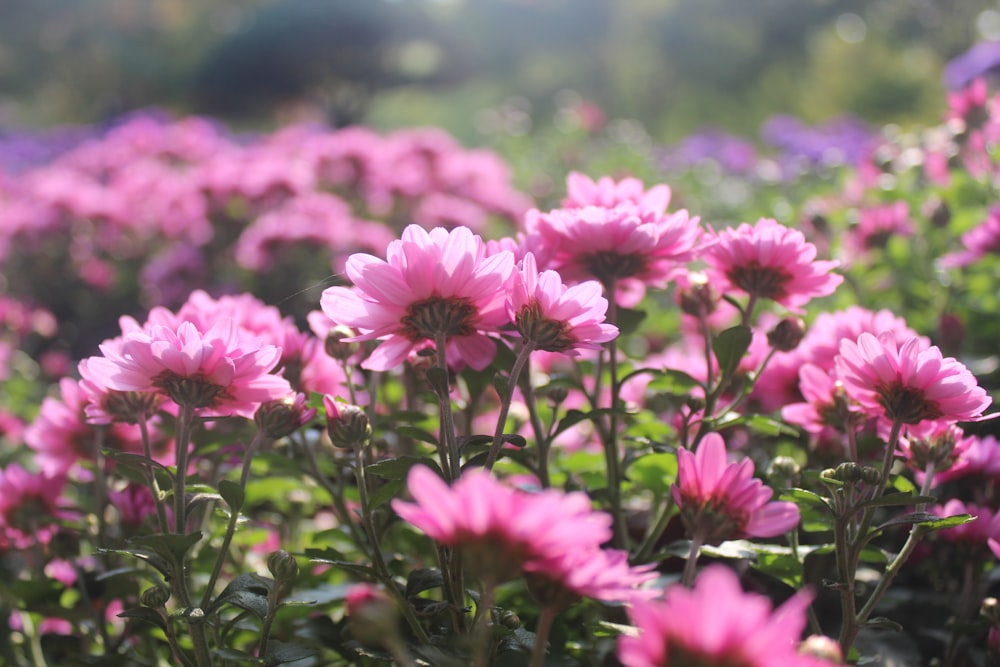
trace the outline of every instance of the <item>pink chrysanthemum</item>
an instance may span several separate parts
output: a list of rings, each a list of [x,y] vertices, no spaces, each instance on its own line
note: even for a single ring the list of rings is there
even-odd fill
[[[754,464],[749,458],[736,463],[728,463],[726,447],[721,436],[711,432],[701,441],[696,454],[684,449],[678,450],[678,484],[671,488],[674,499],[680,509],[682,519],[690,534],[704,544],[718,544],[727,539],[746,537],[771,537],[785,533],[797,525],[800,518],[798,507],[794,503],[783,501],[770,501],[773,491],[753,476]]]
[[[58,522],[72,515],[60,508],[59,503],[66,481],[65,476],[30,472],[13,462],[0,472],[0,548],[5,549],[12,546],[18,549],[27,549],[36,543],[47,544],[59,530]]]
[[[693,259],[700,249],[701,232],[698,217],[691,218],[685,209],[667,215],[665,200],[647,208],[626,200],[613,207],[595,206],[559,209],[544,213],[530,211],[525,222],[529,236],[537,235],[541,256],[549,258],[548,267],[557,270],[567,281],[579,281],[595,278],[605,285],[614,284],[640,298],[646,285],[663,286],[682,264]]]
[[[604,323],[608,302],[601,296],[602,288],[597,281],[588,281],[569,287],[565,286],[557,272],[549,270],[539,273],[534,255],[527,253],[512,281],[507,304],[510,317],[524,341],[531,344],[534,349],[553,352],[573,352],[584,349],[600,349],[600,344],[614,339],[618,334],[617,327]]]
[[[723,566],[715,565],[707,568],[699,575],[692,590],[676,584],[668,589],[662,601],[635,601],[628,614],[639,632],[638,637],[624,636],[619,638],[617,657],[625,667],[660,667],[713,665],[731,667],[802,667],[821,664],[816,658],[796,653],[801,633],[806,623],[806,610],[811,597],[801,591],[772,613],[770,600],[761,595],[743,592],[737,576]]]
[[[632,567],[628,564],[628,552],[620,550],[587,549],[568,552],[557,559],[540,562],[527,562],[524,567],[528,588],[543,606],[559,609],[567,608],[584,597],[609,602],[625,602],[653,596],[653,592],[639,587],[656,577],[656,573],[651,571],[656,564],[650,564]]]
[[[907,201],[901,200],[897,202],[861,209],[859,213],[857,225],[850,230],[846,242],[846,248],[849,252],[848,256],[858,255],[875,248],[884,248],[890,239],[895,236],[908,237],[915,233],[915,227],[910,219],[909,208]]]
[[[832,294],[844,278],[831,272],[840,262],[816,260],[817,248],[806,240],[802,232],[785,227],[772,219],[762,218],[753,226],[745,223],[734,229],[729,228],[718,232],[711,230],[707,236],[716,242],[706,250],[705,259],[709,266],[710,278],[720,291],[739,290],[755,298],[772,300],[794,310],[806,304],[813,298]]]
[[[806,363],[801,366],[799,372],[799,388],[805,401],[785,405],[781,410],[782,418],[789,423],[801,426],[805,431],[814,435],[819,435],[826,429],[831,428],[842,430],[847,427],[848,405],[842,388],[831,374],[814,364]]]
[[[861,333],[856,342],[844,339],[840,345],[840,354],[836,360],[837,373],[849,396],[868,414],[903,424],[916,424],[930,420],[957,421],[977,419],[991,401],[969,370],[954,358],[944,358],[936,345],[924,348],[919,338],[912,338],[900,346],[892,334],[884,333],[877,337],[869,333]]]
[[[575,552],[595,553],[611,536],[609,515],[592,510],[590,499],[583,493],[563,493],[552,490],[530,493],[506,486],[483,470],[469,470],[450,487],[428,467],[416,466],[409,473],[407,487],[415,503],[394,500],[392,506],[398,515],[421,530],[434,541],[447,546],[462,548],[478,572],[499,582],[514,578],[525,568],[542,575],[560,572],[551,563],[557,564],[568,554]]]
[[[193,323],[185,321],[175,328],[154,324],[147,331],[139,330],[126,333],[119,344],[102,344],[103,357],[90,357],[87,371],[107,389],[124,392],[159,392],[181,405],[203,410],[202,414],[252,416],[262,402],[281,399],[292,393],[289,383],[283,378],[270,373],[280,361],[281,349],[271,345],[263,345],[251,338],[229,318],[221,318],[206,331],[199,330]]]
[[[969,266],[988,255],[1000,253],[1000,206],[995,206],[990,209],[986,220],[962,235],[961,240],[964,250],[949,253],[941,258],[941,265],[947,268],[953,268]]]
[[[579,172],[570,172],[566,177],[567,194],[562,203],[563,208],[581,208],[592,206],[611,208],[624,203],[634,204],[643,210],[663,212],[669,204],[671,197],[671,189],[665,184],[659,184],[647,190],[638,178],[625,178],[617,182],[605,175],[596,181]]]
[[[513,257],[508,251],[487,257],[484,243],[467,228],[459,227],[449,232],[441,227],[428,232],[413,224],[403,231],[402,238],[389,244],[385,261],[366,254],[353,254],[347,261],[346,271],[355,288],[332,287],[325,290],[320,302],[324,312],[335,322],[359,331],[360,335],[349,340],[383,340],[362,365],[371,370],[385,371],[400,365],[411,353],[442,336],[447,340],[449,359],[459,358],[478,370],[487,367],[495,353],[495,344],[486,334],[497,331],[508,322],[504,306],[506,285],[513,271]]]

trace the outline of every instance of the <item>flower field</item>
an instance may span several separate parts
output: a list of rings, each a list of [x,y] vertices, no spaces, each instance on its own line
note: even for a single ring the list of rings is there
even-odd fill
[[[924,129],[867,128],[850,120],[814,129],[786,116],[769,123],[770,151],[715,131],[667,147],[616,141],[607,128],[584,125],[545,141],[469,149],[440,129],[292,126],[267,134],[238,134],[206,119],[137,112],[109,125],[20,138],[0,151],[0,661],[20,665],[397,665],[579,667],[904,665],[981,666],[1000,664],[997,560],[1000,556],[1000,451],[992,398],[1000,387],[1000,101],[980,78],[942,102],[941,124]]]

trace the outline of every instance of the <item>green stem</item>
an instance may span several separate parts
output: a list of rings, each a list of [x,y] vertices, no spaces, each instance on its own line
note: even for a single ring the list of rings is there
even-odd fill
[[[545,606],[541,611],[535,637],[534,647],[530,664],[530,667],[543,667],[545,660],[548,639],[556,617],[558,612],[555,607],[549,606]]]
[[[458,478],[461,472],[461,461],[456,439],[454,419],[449,391],[450,387],[449,379],[449,373],[446,356],[446,349],[447,335],[442,332],[435,337],[436,352],[438,367],[442,370],[446,385],[438,394],[441,429],[441,440],[448,457],[448,464],[446,470],[450,473],[449,481],[453,481]]]
[[[647,533],[643,541],[639,547],[634,558],[635,563],[643,563],[648,561],[657,543],[662,536],[668,525],[672,517],[675,515],[672,497],[668,492],[656,520],[652,527]]]
[[[697,562],[699,558],[702,544],[702,539],[700,535],[693,535],[689,552],[682,575],[681,583],[687,587],[691,587],[693,583]]]
[[[531,340],[524,340],[510,373],[505,391],[505,395],[501,397],[500,412],[498,417],[494,437],[484,467],[487,471],[491,471],[500,453],[503,443],[503,438],[510,407],[517,384],[522,371],[530,358],[533,347]]]
[[[610,514],[612,515],[613,545],[620,549],[627,549],[627,538],[621,498],[621,457],[619,449],[618,431],[619,423],[618,407],[620,390],[618,374],[618,337],[609,342],[610,403],[609,430],[604,439],[604,447],[606,463]],[[617,324],[617,305],[615,299],[616,283],[612,278],[605,287],[608,297],[608,323]]]
[[[169,524],[164,504],[161,490],[158,483],[153,465],[152,452],[147,420],[147,416],[144,413],[139,415],[138,420],[143,448],[144,455],[147,460],[146,469],[148,477],[148,483],[153,496],[157,514],[158,525],[160,533],[165,534],[169,531]]]
[[[520,384],[529,413],[529,417],[535,437],[538,454],[538,462],[537,471],[541,488],[548,488],[551,484],[549,470],[549,455],[551,444],[551,435],[557,425],[554,411],[552,424],[550,429],[546,429],[539,415],[538,406],[532,384],[530,373],[523,376]]]
[[[177,423],[176,450],[176,472],[174,484],[175,533],[184,535],[186,528],[186,476],[188,464],[188,450],[191,438],[194,412],[193,408],[187,405],[180,405]]]
[[[340,490],[332,484],[324,474],[320,471],[315,452],[309,443],[303,442],[301,446],[307,457],[313,477],[327,492],[330,497],[341,525],[346,525],[353,541],[362,550],[367,551],[367,545],[364,537],[359,530],[348,509]]]
[[[477,607],[474,621],[475,633],[475,667],[489,667],[491,651],[492,625],[492,610],[494,605],[496,589],[496,583],[488,578],[484,581],[482,592]]]
[[[226,530],[214,564],[210,578],[203,595],[200,605],[203,609],[208,607],[217,581],[227,556],[238,523],[241,507],[230,507],[230,514]],[[251,443],[248,447],[244,457],[239,484],[241,495],[244,496],[252,460],[256,451],[268,438],[259,428]]]

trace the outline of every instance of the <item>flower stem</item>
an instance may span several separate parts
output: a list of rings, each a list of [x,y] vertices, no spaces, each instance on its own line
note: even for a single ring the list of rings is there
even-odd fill
[[[152,453],[147,418],[144,413],[139,415],[138,420],[143,448],[143,452],[146,459],[146,469],[148,477],[148,482],[154,501],[156,509],[158,525],[160,532],[164,534],[168,532],[169,525],[161,492],[155,473],[153,465]]]
[[[461,459],[457,444],[456,437],[454,419],[449,391],[450,387],[448,378],[449,374],[446,356],[447,335],[442,331],[435,337],[436,352],[438,367],[442,370],[446,385],[441,390],[436,392],[438,395],[441,426],[441,440],[448,457],[447,465],[445,469],[449,474],[449,482],[457,479],[461,472]]]
[[[691,587],[693,583],[697,562],[699,558],[702,544],[702,540],[700,536],[696,534],[693,535],[689,552],[682,575],[681,583],[687,587]]]
[[[545,606],[541,611],[536,632],[534,647],[530,664],[530,667],[543,667],[545,660],[546,650],[549,636],[558,612],[556,608],[552,606]]]
[[[635,555],[634,560],[637,563],[644,563],[649,559],[657,543],[674,515],[674,509],[672,497],[667,494],[653,527],[649,530]]]
[[[519,377],[530,357],[533,347],[531,341],[524,340],[510,373],[505,391],[505,395],[501,397],[501,405],[494,436],[484,467],[487,471],[491,471],[500,453],[503,443],[503,436],[510,407]]]
[[[606,462],[609,503],[613,522],[613,545],[620,549],[627,549],[627,536],[623,514],[621,495],[621,457],[619,449],[618,431],[619,423],[618,406],[620,389],[618,374],[618,337],[608,343],[610,383],[610,400],[609,431],[604,439],[604,446]],[[608,297],[608,322],[617,325],[617,305],[615,300],[616,284],[612,278],[605,287]]]
[[[193,408],[188,405],[180,405],[177,424],[176,449],[176,473],[174,483],[174,493],[175,533],[184,534],[186,527],[186,475],[188,464],[188,451],[193,423]]]

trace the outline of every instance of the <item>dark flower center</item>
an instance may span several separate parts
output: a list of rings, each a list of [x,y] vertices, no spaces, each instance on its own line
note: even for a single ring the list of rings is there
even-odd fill
[[[160,388],[178,405],[191,407],[195,409],[209,407],[216,403],[218,399],[224,396],[226,388],[208,381],[203,377],[199,375],[184,377],[167,372],[154,380],[154,385]]]
[[[787,296],[786,286],[793,279],[790,273],[778,267],[766,266],[753,262],[748,264],[734,267],[726,274],[731,283],[749,294],[762,298],[777,300]]]
[[[584,267],[603,284],[607,284],[615,279],[631,277],[637,275],[646,268],[646,260],[640,255],[623,255],[610,251],[601,251],[585,256],[582,261]]]
[[[407,313],[401,320],[402,327],[399,333],[414,343],[429,339],[434,340],[441,333],[447,338],[454,336],[469,336],[476,332],[473,322],[478,313],[478,308],[468,299],[461,297],[433,297],[410,304],[407,309]]]
[[[682,644],[670,641],[668,645],[668,650],[667,654],[670,667],[751,667],[751,662],[739,655],[712,655],[697,650],[693,650]]]
[[[936,403],[927,400],[923,391],[917,388],[904,386],[897,382],[887,386],[882,386],[877,389],[880,404],[884,409],[888,419],[906,424],[915,424],[925,420],[933,420],[942,416],[942,412]]]
[[[574,338],[569,335],[569,325],[565,322],[553,320],[544,316],[538,303],[533,301],[521,309],[515,317],[515,326],[525,341],[530,341],[534,349],[552,352],[563,352],[572,348],[575,342]]]

